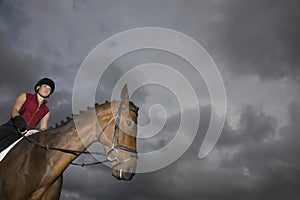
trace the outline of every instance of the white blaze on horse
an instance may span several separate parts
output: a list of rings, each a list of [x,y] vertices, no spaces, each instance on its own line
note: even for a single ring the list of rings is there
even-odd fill
[[[11,200],[58,200],[60,196],[62,184],[62,175],[64,171],[73,160],[78,156],[85,151],[88,146],[95,142],[100,142],[104,148],[105,152],[104,154],[112,166],[112,175],[118,179],[123,180],[131,180],[135,173],[137,161],[136,139],[137,129],[137,115],[138,109],[133,103],[129,102],[129,98],[127,86],[124,86],[121,93],[121,101],[117,101],[100,105],[96,105],[94,109],[89,110],[55,128],[29,136],[29,137],[20,141],[6,156],[0,163],[0,199]],[[80,131],[77,130],[79,124]]]

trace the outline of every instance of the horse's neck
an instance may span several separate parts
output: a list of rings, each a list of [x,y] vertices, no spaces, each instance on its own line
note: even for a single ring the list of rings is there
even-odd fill
[[[95,120],[91,120],[89,116],[86,114],[83,115],[75,118],[73,119],[75,120],[70,122],[64,126],[59,127],[54,131],[55,133],[55,140],[58,142],[55,144],[58,144],[59,148],[64,148],[71,149],[79,151],[83,150],[93,142],[94,142],[94,137],[96,124]]]
[[[45,145],[50,143],[52,147],[58,148],[79,151],[83,151],[91,144],[96,141],[101,131],[98,125],[95,114],[95,110],[91,110],[86,112],[74,118],[74,120],[68,122],[54,129],[49,130],[49,134],[45,133],[47,135],[44,141]],[[61,165],[61,169],[66,168],[71,161],[77,157],[77,156],[67,153],[62,154],[58,151],[52,153],[56,154],[50,159],[54,159],[52,163],[59,162]],[[111,107],[106,105],[105,108],[101,108],[96,111],[104,116],[110,113]]]
[[[97,121],[96,113],[94,109],[92,109],[76,117],[71,121],[53,130],[55,137],[56,143],[62,148],[67,148],[81,151],[88,147],[92,143],[96,141],[98,137],[98,135],[101,131]],[[108,116],[111,112],[111,105],[103,105],[105,106],[100,106],[97,110],[98,113],[100,113],[100,116]]]

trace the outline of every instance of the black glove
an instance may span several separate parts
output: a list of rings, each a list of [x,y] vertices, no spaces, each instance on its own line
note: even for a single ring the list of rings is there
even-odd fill
[[[27,124],[25,120],[20,116],[15,116],[13,119],[14,124],[17,129],[22,132],[24,132],[27,128]]]

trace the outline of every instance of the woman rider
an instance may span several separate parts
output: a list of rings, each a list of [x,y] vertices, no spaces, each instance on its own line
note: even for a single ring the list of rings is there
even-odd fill
[[[13,106],[11,110],[10,115],[11,119],[6,123],[0,126],[0,152],[6,148],[15,141],[21,137],[20,133],[31,129],[35,129],[38,123],[40,123],[40,130],[44,132],[47,128],[48,121],[50,116],[50,112],[47,106],[47,98],[54,92],[55,88],[55,83],[51,79],[47,78],[43,78],[37,82],[34,88],[36,94],[23,93],[17,97]]]

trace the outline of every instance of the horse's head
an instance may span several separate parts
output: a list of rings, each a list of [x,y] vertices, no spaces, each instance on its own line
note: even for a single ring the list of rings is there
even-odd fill
[[[106,116],[99,118],[98,117],[101,128],[106,130],[99,136],[102,144],[106,152],[107,159],[111,162],[112,166],[112,175],[118,179],[123,180],[131,180],[135,173],[137,161],[136,139],[137,129],[137,115],[138,109],[133,103],[129,102],[129,97],[128,92],[126,84],[122,89],[121,96],[121,101],[111,103],[111,112],[107,112]]]

